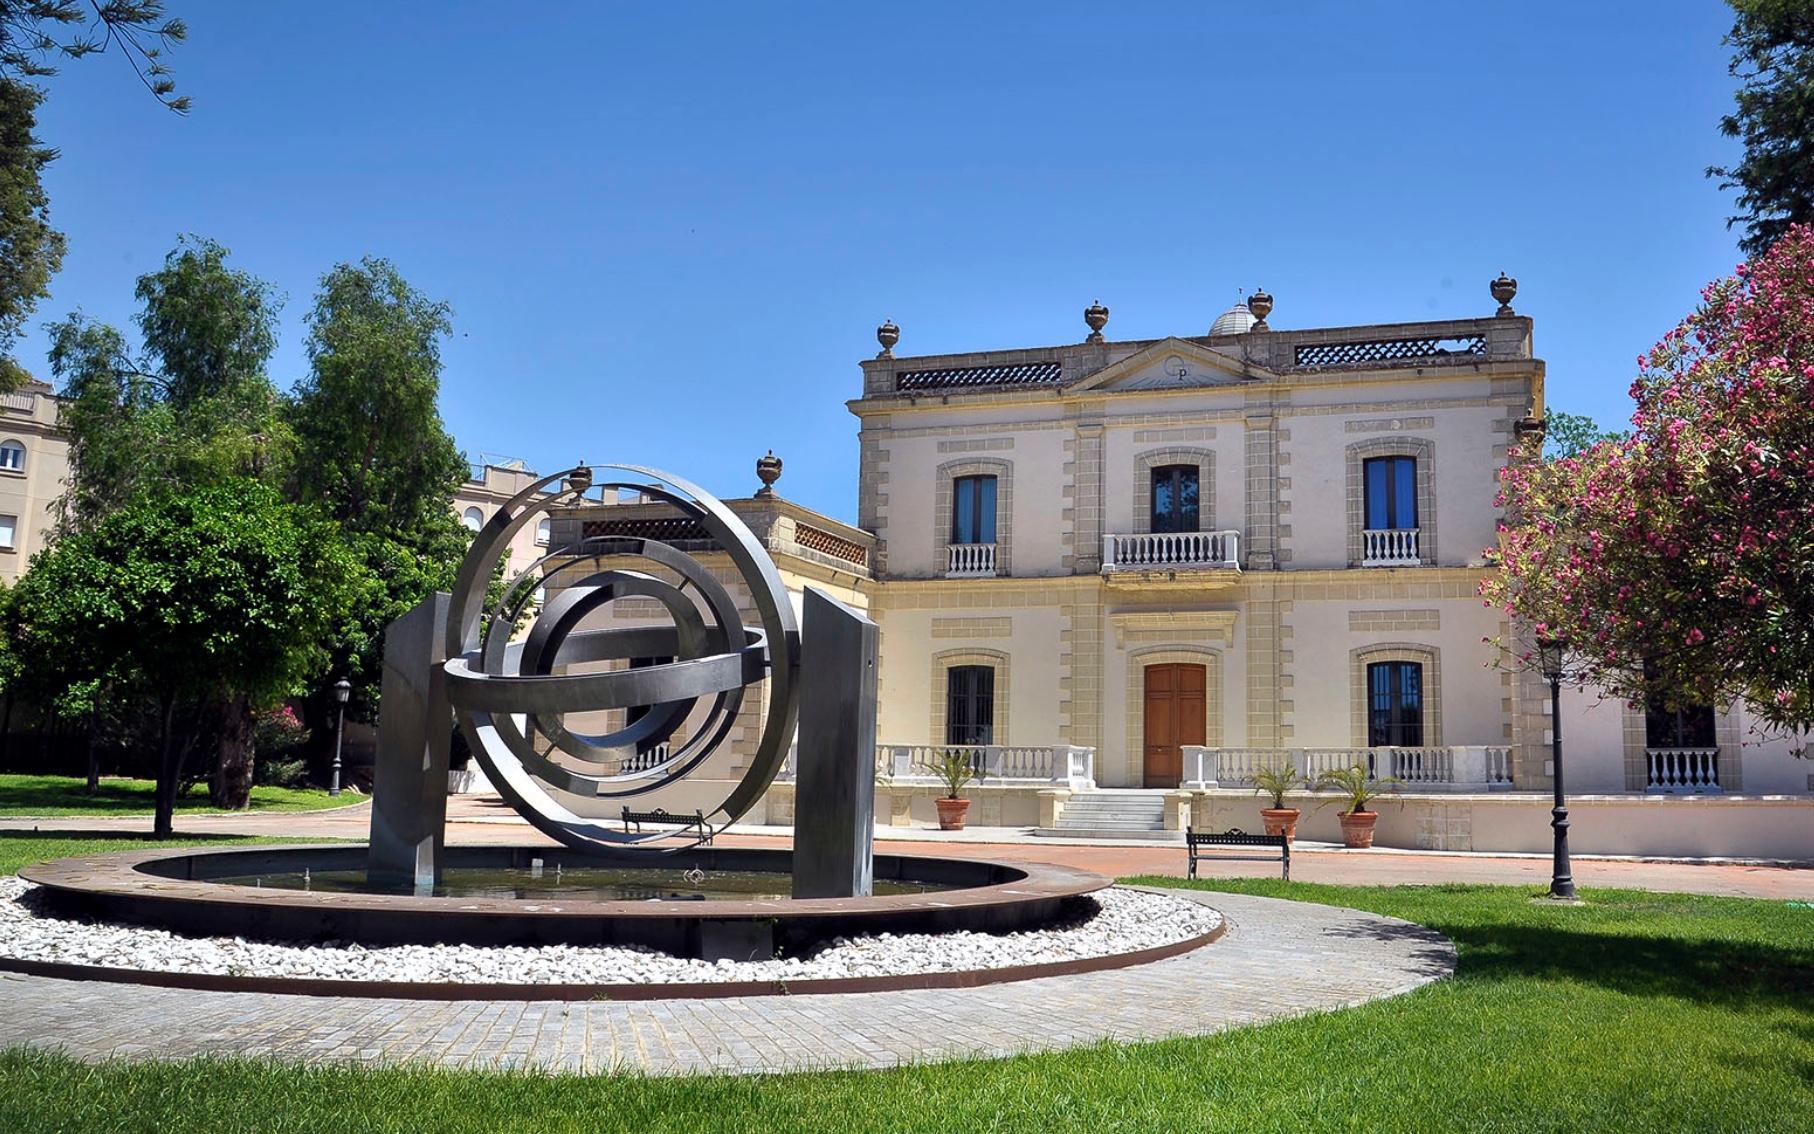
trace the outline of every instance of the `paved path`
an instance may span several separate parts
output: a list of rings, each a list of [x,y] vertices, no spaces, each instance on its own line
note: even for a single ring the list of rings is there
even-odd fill
[[[1353,851],[1308,847],[1293,849],[1293,878],[1299,881],[1352,885],[1425,884],[1455,882],[1547,886],[1551,867],[1547,857],[1392,850]],[[887,853],[928,854],[1051,862],[1093,870],[1114,877],[1142,874],[1177,876],[1184,873],[1185,855],[1180,844],[1127,846],[1103,841],[1086,844],[1039,839],[1016,829],[1000,828],[989,842],[985,831],[965,831],[962,838],[946,838],[933,831],[915,831],[913,840],[896,840],[881,831],[877,849]],[[1641,861],[1576,856],[1573,866],[1577,885],[1814,901],[1814,869],[1741,864]],[[234,833],[365,840],[369,826],[369,805],[326,812],[178,816],[178,831],[211,834]],[[456,797],[450,801],[449,843],[490,845],[551,843],[493,797]],[[80,830],[102,835],[110,832],[150,830],[150,817],[118,818],[63,817],[52,819],[0,819],[0,829]],[[1219,877],[1262,876],[1277,872],[1263,863],[1223,861],[1203,863],[1202,874]],[[786,834],[726,835],[724,845],[785,846]]]
[[[1406,992],[1453,972],[1456,954],[1448,939],[1421,926],[1360,911],[1218,893],[1197,896],[1225,913],[1231,928],[1220,941],[1179,957],[1135,968],[958,990],[620,1003],[484,1002],[448,1003],[198,992],[0,975],[0,1047],[22,1043],[61,1048],[78,1057],[179,1058],[207,1053],[315,1062],[423,1062],[462,1067],[532,1067],[581,1072],[630,1069],[659,1074],[869,1068],[940,1059],[1003,1055],[1114,1040],[1126,1041],[1208,1033],[1285,1016],[1339,1008]]]

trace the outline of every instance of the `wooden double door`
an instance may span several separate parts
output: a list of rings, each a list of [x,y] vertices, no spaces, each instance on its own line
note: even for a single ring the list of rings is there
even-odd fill
[[[1206,741],[1206,668],[1203,664],[1174,663],[1149,665],[1144,670],[1144,727],[1143,782],[1146,787],[1176,787],[1181,783],[1183,766],[1182,745],[1203,745]]]

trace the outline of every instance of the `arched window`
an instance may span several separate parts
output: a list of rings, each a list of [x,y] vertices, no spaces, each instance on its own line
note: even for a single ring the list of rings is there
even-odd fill
[[[10,440],[0,444],[0,471],[23,472],[25,468],[26,450],[20,442]]]
[[[535,541],[538,546],[548,546],[551,539],[551,518],[542,518],[537,523]]]
[[[484,517],[480,508],[474,506],[466,509],[463,514],[462,521],[465,526],[475,532],[481,529],[484,523]]]

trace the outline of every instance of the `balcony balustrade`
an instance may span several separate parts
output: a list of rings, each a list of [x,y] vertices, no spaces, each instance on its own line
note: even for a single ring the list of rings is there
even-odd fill
[[[1365,767],[1372,779],[1392,777],[1417,790],[1503,790],[1512,787],[1510,748],[1491,746],[1310,748],[1286,749],[1183,747],[1184,771],[1183,788],[1252,787],[1256,771],[1288,762],[1311,783],[1324,773],[1353,766]]]
[[[1419,547],[1419,529],[1370,529],[1363,531],[1363,551],[1362,566],[1415,566],[1421,562]]]
[[[1214,569],[1240,570],[1240,533],[1237,529],[1206,532],[1105,535],[1103,541],[1102,572],[1126,571]]]
[[[981,783],[1000,782],[1017,786],[1037,785],[1085,790],[1094,788],[1094,748],[1064,745],[1026,746],[980,745],[878,745],[876,751],[877,775],[895,784],[933,784],[941,782],[934,770],[948,752],[959,752],[982,774]]]
[[[947,578],[989,577],[996,575],[996,543],[948,545]]]
[[[1715,748],[1646,748],[1647,792],[1669,794],[1703,794],[1722,792],[1719,777],[1719,750]]]

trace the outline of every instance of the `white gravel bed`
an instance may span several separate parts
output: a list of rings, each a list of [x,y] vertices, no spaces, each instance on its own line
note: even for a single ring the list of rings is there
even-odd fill
[[[60,918],[39,913],[29,893],[37,887],[19,878],[0,878],[0,957],[154,971],[264,977],[448,983],[573,984],[682,983],[864,977],[1000,968],[1068,961],[1132,952],[1175,943],[1213,931],[1223,920],[1214,909],[1182,898],[1114,887],[1075,902],[1075,917],[1054,927],[999,936],[973,932],[937,934],[886,934],[838,939],[810,957],[743,962],[688,959],[640,948],[609,946],[530,946],[283,944],[224,937],[192,937],[149,928]]]

